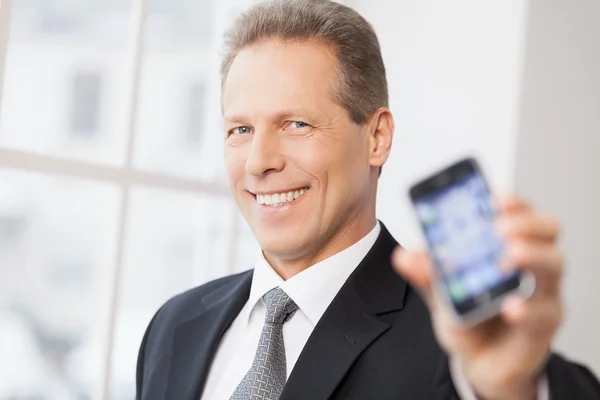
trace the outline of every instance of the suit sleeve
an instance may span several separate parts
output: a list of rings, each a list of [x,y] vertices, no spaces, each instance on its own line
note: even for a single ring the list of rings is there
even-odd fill
[[[600,400],[600,383],[589,369],[581,365],[567,361],[559,355],[553,354],[549,360],[546,369],[546,375],[539,381],[538,400],[577,400],[581,399],[590,400]],[[470,387],[455,363],[450,360],[449,365],[449,369],[454,388],[461,400],[479,400]]]
[[[559,355],[553,354],[550,359],[546,371],[548,379],[550,398],[553,400],[570,400],[575,399],[600,400],[600,383],[597,378],[587,367],[574,363],[568,361]]]
[[[462,373],[462,372],[455,361],[451,359],[450,362],[450,374],[456,391],[461,400],[480,400]],[[538,387],[537,400],[550,400],[549,393],[549,388],[547,378],[544,374],[538,383]]]
[[[160,311],[163,308],[160,308],[153,317],[148,326],[143,337],[138,354],[136,372],[136,393],[135,400],[142,400],[143,379],[144,373],[144,368],[146,348],[148,345],[151,329]]]

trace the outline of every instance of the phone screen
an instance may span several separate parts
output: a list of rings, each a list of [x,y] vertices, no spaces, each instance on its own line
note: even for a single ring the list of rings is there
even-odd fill
[[[497,212],[484,178],[472,159],[468,159],[450,168],[422,183],[419,188],[411,192],[416,210],[421,223],[433,257],[456,311],[460,314],[466,313],[479,305],[519,286],[519,276],[515,272],[507,274],[502,272],[499,265],[504,249],[503,241],[495,230],[493,225]]]

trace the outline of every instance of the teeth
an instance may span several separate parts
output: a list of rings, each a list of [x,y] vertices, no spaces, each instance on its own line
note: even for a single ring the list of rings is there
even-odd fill
[[[309,189],[306,188],[296,191],[278,194],[268,195],[256,195],[256,200],[259,205],[265,205],[277,207],[297,199],[305,193]]]

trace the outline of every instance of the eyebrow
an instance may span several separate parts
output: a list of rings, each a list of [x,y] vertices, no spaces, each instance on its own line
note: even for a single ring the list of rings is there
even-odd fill
[[[306,117],[310,119],[314,118],[312,114],[308,110],[302,109],[290,109],[288,110],[283,110],[275,114],[275,120],[282,121],[280,120],[285,120],[295,116],[301,116]]]
[[[223,120],[226,122],[232,123],[233,122],[240,122],[244,121],[244,119],[241,115],[229,114],[225,113],[224,115],[223,113]]]
[[[314,120],[315,118],[312,113],[307,110],[303,109],[285,109],[278,112],[271,118],[276,121],[280,121],[288,119],[294,117],[301,116],[309,119]],[[250,118],[247,115],[239,114],[224,113],[223,117],[225,121],[230,122],[241,122],[246,121]]]

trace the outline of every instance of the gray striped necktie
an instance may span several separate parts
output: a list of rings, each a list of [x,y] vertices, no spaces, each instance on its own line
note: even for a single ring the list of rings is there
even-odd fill
[[[278,287],[268,292],[263,298],[266,304],[266,318],[252,366],[236,389],[230,400],[278,400],[281,394],[287,378],[285,349],[282,329],[285,322],[297,311],[298,307],[282,289]]]

